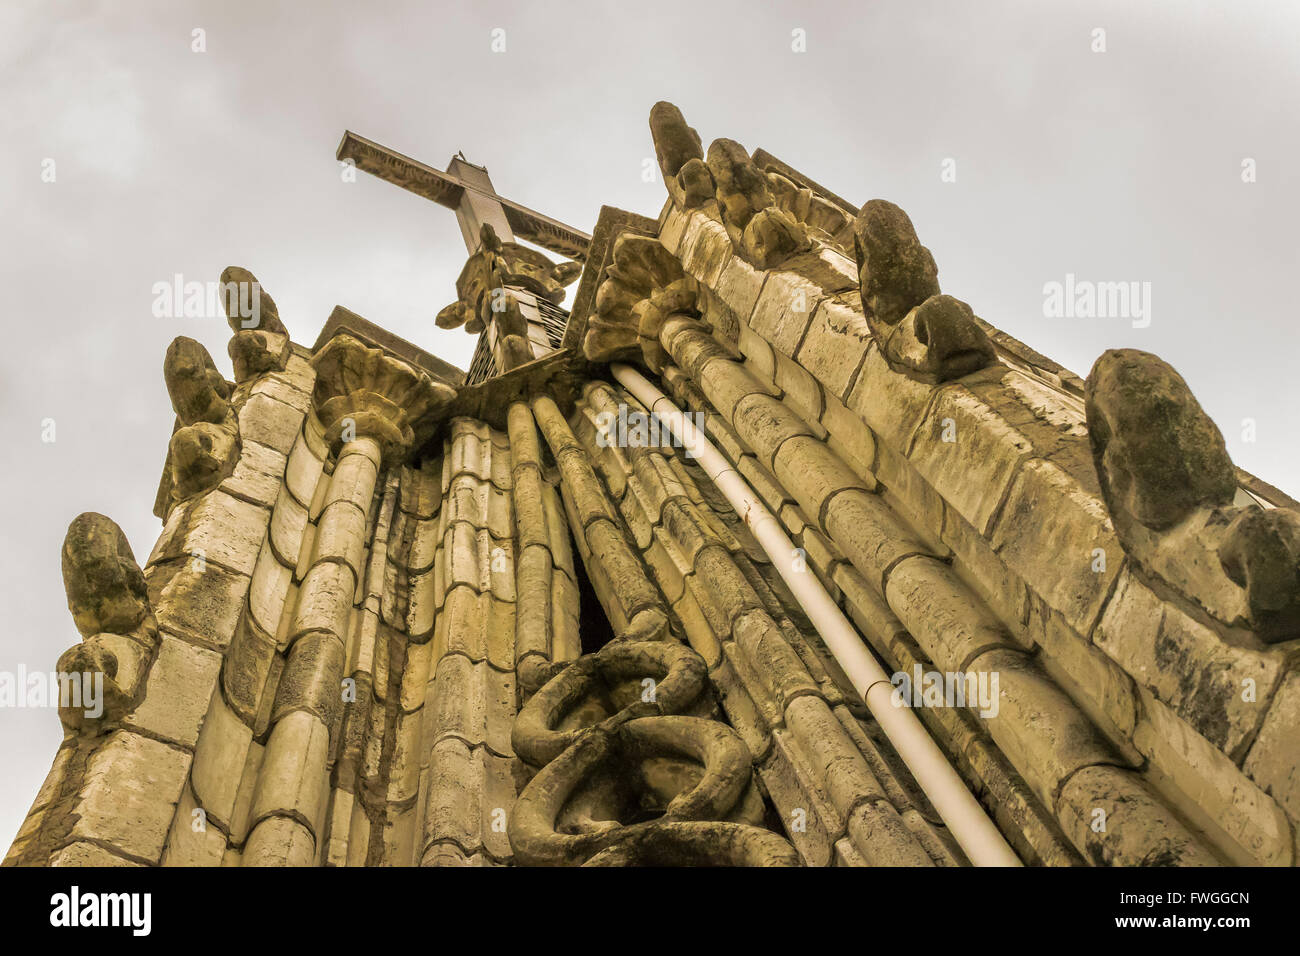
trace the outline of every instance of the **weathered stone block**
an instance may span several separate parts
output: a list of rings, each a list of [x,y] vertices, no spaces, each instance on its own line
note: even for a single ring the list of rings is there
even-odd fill
[[[846,820],[849,813],[864,802],[884,799],[884,794],[879,782],[825,701],[818,697],[806,696],[790,702],[785,711],[787,724],[822,790],[836,807],[841,819]]]
[[[348,567],[332,562],[323,562],[313,566],[303,582],[291,628],[291,637],[313,630],[329,632],[343,640],[346,636],[346,628],[349,622],[354,590],[353,575]]]
[[[819,285],[795,273],[783,271],[770,271],[750,317],[749,325],[778,351],[789,357],[795,356],[824,293]]]
[[[691,217],[691,213],[677,208],[670,200],[663,216],[659,232],[659,240],[669,252],[676,256],[679,252],[683,235]]]
[[[825,405],[821,418],[821,423],[828,433],[828,447],[856,471],[859,477],[870,485],[874,485],[875,437],[857,414],[850,411],[834,396],[826,396]]]
[[[833,806],[817,788],[807,768],[798,763],[786,731],[778,730],[773,735],[775,745],[770,756],[757,766],[757,772],[780,816],[788,837],[798,850],[808,866],[828,866],[831,856],[831,846],[841,827]],[[794,828],[797,822],[803,829]]]
[[[1300,672],[1292,671],[1281,684],[1274,695],[1266,717],[1244,763],[1244,771],[1281,805],[1295,821],[1300,821],[1300,735],[1296,732],[1300,724]]]
[[[869,348],[856,381],[845,403],[848,409],[858,415],[881,441],[900,453],[908,447],[912,436],[930,403],[936,388],[909,378],[892,370],[876,348]]]
[[[80,797],[73,812],[76,817],[69,834],[72,838],[111,846],[130,858],[147,863],[158,863],[191,763],[191,755],[166,744],[124,730],[115,732],[89,759]]]
[[[145,864],[128,860],[115,854],[109,850],[91,843],[77,842],[61,848],[50,857],[49,866],[54,867],[92,868],[105,867],[137,867]]]
[[[1089,636],[1123,563],[1123,551],[1115,536],[1103,503],[1053,463],[1031,458],[1020,467],[1004,506],[991,531],[992,545],[1007,565],[1064,617],[1078,633]]]
[[[377,477],[377,467],[374,461],[365,453],[344,454],[339,460],[330,479],[327,493],[322,505],[322,509],[339,502],[348,502],[363,514],[368,514],[375,489]]]
[[[782,444],[776,454],[773,467],[777,480],[794,496],[808,518],[813,521],[820,521],[825,506],[833,497],[847,489],[857,489],[865,493],[871,490],[861,478],[825,447],[824,443],[812,436],[794,436]]]
[[[240,410],[238,416],[241,440],[252,441],[266,445],[287,456],[292,449],[303,423],[303,411],[263,394],[255,394],[250,396]]]
[[[144,701],[123,721],[125,727],[167,740],[183,747],[194,748],[217,685],[222,659],[221,654],[184,642],[164,633],[160,637],[159,652],[148,674]]]
[[[262,820],[249,836],[240,865],[273,867],[310,866],[315,862],[316,852],[313,834],[307,826],[296,820],[278,816]]]
[[[771,344],[748,325],[744,325],[738,331],[737,345],[745,358],[745,367],[754,377],[765,384],[775,384],[775,352]]]
[[[995,648],[1014,647],[1014,642],[1001,623],[971,599],[969,592],[956,580],[946,566],[926,556],[917,555],[902,561],[890,572],[885,592],[889,605],[916,640],[942,670],[962,671],[971,660]]]
[[[896,810],[884,800],[863,803],[849,818],[847,828],[849,839],[870,866],[934,866],[933,861],[912,834]]]
[[[158,624],[163,629],[214,648],[225,648],[234,637],[249,586],[250,577],[233,573],[210,563],[202,571],[191,558],[151,568],[147,577],[151,604]]]
[[[281,373],[272,372],[259,377],[250,390],[252,395],[265,395],[292,407],[303,413],[307,412],[311,404],[311,388],[305,390],[299,387],[301,380]]]
[[[1067,781],[1061,793],[1058,809],[1058,818],[1067,835],[1094,865],[1143,866],[1217,866],[1222,862],[1178,822],[1171,812],[1138,783],[1138,778],[1129,771],[1109,766],[1093,766],[1082,769]],[[1093,829],[1094,822],[1105,820],[1105,829]]]
[[[1020,466],[1033,453],[1033,446],[1027,439],[965,388],[955,386],[937,391],[933,404],[914,434],[908,456],[913,466],[977,531],[986,535]]]
[[[721,273],[714,291],[744,323],[752,313],[768,273],[755,268],[738,256],[733,255],[727,261]]]
[[[221,491],[213,491],[200,499],[186,514],[183,523],[169,542],[162,558],[192,557],[202,564],[215,564],[243,575],[251,574],[266,533],[269,516],[267,509],[233,497]]]
[[[345,659],[345,651],[341,640],[330,633],[308,633],[297,639],[291,647],[277,687],[272,716],[273,721],[280,723],[292,712],[304,710],[318,717],[326,728],[336,731],[342,704],[342,681]]]
[[[857,266],[853,259],[832,246],[818,243],[811,249],[793,256],[782,263],[782,270],[793,271],[809,278],[830,293],[835,293],[857,289],[859,282]]]
[[[231,826],[240,785],[253,736],[253,730],[218,697],[214,701],[199,736],[194,758],[191,785],[200,805],[214,818],[227,828]]]
[[[860,304],[855,293],[843,297],[827,298],[820,301],[813,315],[804,339],[795,356],[799,364],[817,378],[833,397],[844,400],[872,344],[871,334],[861,313]]]
[[[1045,805],[1052,806],[1061,783],[1080,768],[1093,764],[1119,764],[1123,759],[1106,744],[1088,719],[1032,660],[1019,651],[995,650],[983,655],[967,668],[968,672],[987,673],[990,687],[993,673],[998,675],[999,697],[996,714],[986,718],[989,732],[1000,749],[1025,778]]]
[[[357,587],[361,584],[364,571],[365,552],[367,541],[367,526],[366,515],[346,502],[336,502],[326,507],[320,516],[313,544],[313,563],[323,560],[333,560],[347,567],[353,574]]]
[[[191,789],[187,786],[180,801],[162,860],[162,866],[218,866],[227,848],[225,835],[217,828],[208,824],[194,813],[198,808]]]
[[[1069,628],[1058,614],[1037,601],[1032,610],[1028,631],[1041,649],[1040,661],[1047,673],[1063,687],[1120,751],[1137,760],[1132,745],[1138,710],[1137,686],[1133,679],[1103,652]]]
[[[288,456],[284,474],[284,483],[297,502],[305,508],[309,506],[313,500],[317,485],[322,477],[324,463],[311,450],[303,436],[299,435]]]
[[[790,359],[778,354],[775,358],[775,383],[783,391],[783,400],[805,420],[819,437],[825,439],[825,434],[819,422],[825,402],[822,387],[814,376]]]
[[[1041,599],[1031,597],[1031,592],[1019,575],[1010,570],[988,541],[948,505],[943,505],[941,543],[954,553],[953,569],[957,576],[980,597],[1008,628],[1013,637],[1022,642],[1030,640],[1026,632],[1034,600],[1042,605]]]
[[[850,488],[832,497],[824,509],[823,526],[835,543],[873,585],[883,590],[885,572],[910,554],[926,554],[928,550],[898,519],[886,504],[877,497],[857,488]]]
[[[249,592],[249,608],[251,615],[263,632],[269,635],[277,634],[291,583],[292,571],[280,563],[274,556],[269,539],[263,546],[253,571]]]
[[[286,488],[282,488],[272,513],[269,528],[269,539],[279,562],[291,570],[295,569],[303,552],[303,538],[308,522],[307,508],[295,500]]]
[[[710,288],[716,285],[728,260],[732,258],[732,244],[724,226],[702,214],[697,213],[692,216],[684,231],[678,254],[684,270]]]
[[[818,695],[820,691],[795,652],[767,614],[761,610],[753,610],[740,615],[735,621],[733,631],[736,643],[743,653],[748,665],[761,679],[768,692],[783,710],[797,698],[806,695]]]
[[[1146,691],[1142,692],[1142,715],[1133,738],[1138,749],[1150,762],[1149,776],[1160,783],[1176,807],[1208,833],[1221,835],[1217,841],[1236,865],[1291,865],[1293,853],[1290,823],[1279,804],[1250,780],[1231,760]]]
[[[467,853],[481,848],[483,777],[481,762],[470,748],[460,740],[448,737],[434,745],[430,762],[430,780],[426,801],[423,832],[423,845],[425,849],[438,842],[450,842]]]
[[[1124,573],[1093,638],[1097,646],[1218,748],[1236,760],[1261,723],[1269,695],[1283,670],[1285,656],[1281,650],[1263,651],[1231,646],[1218,634],[1153,593],[1130,572]]]
[[[252,441],[244,441],[241,446],[241,454],[232,474],[219,485],[220,489],[234,496],[268,508],[274,504],[279,492],[287,461],[286,457],[276,450]]]

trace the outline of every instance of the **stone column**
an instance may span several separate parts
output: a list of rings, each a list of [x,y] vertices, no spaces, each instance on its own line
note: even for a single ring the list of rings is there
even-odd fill
[[[289,650],[272,713],[272,726],[257,787],[253,795],[252,824],[243,859],[244,865],[309,865],[315,860],[326,789],[326,775],[333,753],[331,734],[336,733],[342,702],[341,688],[353,600],[361,576],[367,522],[381,461],[380,446],[374,437],[363,436],[344,443],[328,487],[309,568],[303,581],[291,629]]]
[[[607,609],[616,635],[622,638],[645,640],[665,639],[669,635],[668,614],[661,593],[651,580],[620,529],[617,512],[592,468],[586,451],[578,441],[553,400],[544,395],[532,399],[532,410],[561,471],[564,492],[572,506],[574,533],[580,536],[592,558],[587,565],[592,575],[592,582]]]
[[[313,402],[336,462],[322,501],[317,531],[289,629],[287,658],[272,710],[270,733],[252,800],[249,834],[242,859],[243,865],[309,865],[320,859],[323,824],[329,795],[328,774],[338,743],[342,705],[342,685],[354,600],[362,582],[370,510],[381,470],[401,461],[414,443],[413,423],[449,400],[454,393],[411,367],[345,334],[330,341],[312,360],[318,372]]]
[[[660,343],[815,525],[821,528],[866,580],[939,669],[955,673],[997,671],[1001,693],[999,713],[985,721],[988,732],[1078,846],[1083,843],[1077,823],[1093,807],[1126,802],[1145,818],[1128,829],[1120,851],[1126,863],[1168,858],[1182,865],[1215,864],[1218,859],[1198,837],[1182,826],[1125,759],[1104,741],[1086,715],[1058,688],[944,560],[916,536],[882,499],[795,413],[756,378],[699,322],[684,316],[670,316],[661,328]]]
[[[791,619],[792,598],[777,578],[775,590],[764,573],[766,558],[741,526],[732,534],[707,501],[682,458],[651,428],[646,442],[615,443],[584,423],[577,432],[613,487],[623,487],[622,511],[653,570],[670,591],[689,642],[705,659],[729,720],[749,745],[757,771],[803,857],[811,865],[827,865],[833,854],[874,865],[934,865],[924,846],[942,847],[942,839],[909,807],[896,808],[885,794],[898,792],[892,774],[885,785],[854,739],[855,718],[844,708],[845,698],[829,677],[819,654]],[[617,387],[594,381],[585,390],[584,399],[598,423],[614,421],[622,408],[628,421],[646,413],[642,406]],[[935,859],[957,862],[947,849],[935,851]]]

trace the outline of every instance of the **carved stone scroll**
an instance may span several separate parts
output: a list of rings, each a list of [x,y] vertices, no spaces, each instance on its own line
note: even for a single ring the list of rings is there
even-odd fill
[[[511,741],[521,760],[542,768],[521,793],[510,822],[510,842],[518,861],[530,865],[624,865],[633,862],[649,865],[799,865],[798,853],[782,837],[763,828],[763,803],[751,779],[752,756],[741,738],[725,724],[689,713],[709,714],[705,662],[694,650],[672,641],[649,642],[622,640],[582,657],[557,673],[519,712]]]

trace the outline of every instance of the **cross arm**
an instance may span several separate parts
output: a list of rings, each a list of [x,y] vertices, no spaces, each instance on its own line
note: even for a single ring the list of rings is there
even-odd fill
[[[457,209],[466,189],[475,189],[456,176],[434,168],[346,130],[336,154],[339,160],[350,160],[358,168],[448,208]],[[503,207],[507,220],[516,236],[556,253],[575,259],[583,259],[590,241],[589,235],[512,201],[496,196],[492,196]]]

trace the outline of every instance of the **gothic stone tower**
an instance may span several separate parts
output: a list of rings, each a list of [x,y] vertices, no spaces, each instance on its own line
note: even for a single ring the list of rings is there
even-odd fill
[[[265,293],[256,328],[232,316],[233,384],[192,339],[176,339],[163,366],[177,418],[157,505],[163,534],[141,564],[111,520],[87,513],[72,521],[62,554],[69,606],[84,641],[63,655],[59,670],[103,674],[107,705],[98,718],[64,708],[65,741],[5,862],[12,865],[957,865],[1018,860],[1033,865],[1292,865],[1300,816],[1299,517],[1295,500],[1232,466],[1221,436],[1175,371],[1152,354],[1108,351],[1084,381],[988,324],[938,285],[936,265],[901,209],[879,199],[856,208],[765,152],[718,139],[707,149],[673,106],[658,103],[649,122],[669,198],[657,220],[604,207],[590,237],[496,195],[483,169],[457,160],[445,174],[349,134],[339,156],[456,211],[472,255],[438,324],[481,333],[469,376],[340,308],[311,348],[292,342]],[[641,427],[688,412],[716,453],[695,455]],[[954,702],[932,673],[994,691]],[[901,694],[871,671],[921,679]],[[556,305],[581,274],[570,314]],[[223,281],[256,281],[236,268]]]

